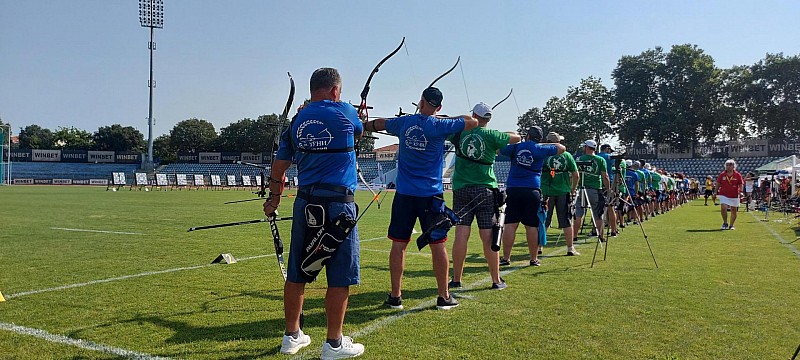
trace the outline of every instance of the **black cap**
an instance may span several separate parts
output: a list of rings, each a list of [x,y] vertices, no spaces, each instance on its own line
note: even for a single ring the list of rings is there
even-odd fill
[[[441,106],[443,98],[441,91],[437,88],[433,87],[429,87],[423,91],[422,96],[424,100],[428,102],[431,106],[437,107]]]
[[[527,130],[527,139],[536,141],[537,142],[541,142],[541,141],[543,137],[543,131],[541,127],[537,126],[533,126]]]
[[[602,150],[600,151],[607,149],[608,149],[608,150],[613,152],[613,149],[612,149],[611,145],[606,143],[606,144],[601,145],[600,149]]]

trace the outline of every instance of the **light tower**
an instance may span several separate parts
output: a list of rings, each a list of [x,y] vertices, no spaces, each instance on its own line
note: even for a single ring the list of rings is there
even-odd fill
[[[148,45],[150,56],[150,72],[148,84],[149,92],[148,129],[148,149],[146,165],[148,169],[152,168],[154,164],[153,159],[153,90],[156,84],[153,78],[153,53],[156,49],[156,44],[154,41],[154,28],[163,28],[163,0],[139,0],[139,18],[141,26],[150,28],[150,41]]]

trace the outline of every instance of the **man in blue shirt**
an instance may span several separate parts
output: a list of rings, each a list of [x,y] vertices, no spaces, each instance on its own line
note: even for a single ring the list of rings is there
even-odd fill
[[[500,150],[500,154],[511,157],[511,164],[506,183],[506,190],[507,196],[505,225],[503,233],[503,259],[509,260],[515,237],[516,231],[520,222],[525,226],[531,266],[539,266],[538,254],[539,244],[539,221],[538,212],[541,206],[541,171],[545,160],[550,156],[562,154],[566,149],[561,143],[541,144],[543,136],[542,128],[534,126],[526,133],[526,141],[517,144],[509,145]]]
[[[399,141],[396,187],[396,194],[392,204],[392,213],[387,237],[393,241],[389,260],[391,280],[391,292],[384,304],[396,309],[402,309],[401,287],[405,263],[406,248],[410,240],[415,223],[419,220],[423,232],[430,230],[434,224],[433,219],[444,211],[442,177],[444,158],[444,141],[449,135],[473,129],[478,125],[478,121],[467,115],[451,118],[439,118],[435,116],[441,109],[443,97],[438,88],[432,87],[425,89],[419,102],[418,114],[410,115],[387,119],[376,119],[365,123],[364,128],[369,131],[378,131],[385,130],[398,137]],[[445,245],[447,238],[447,231],[432,231],[430,235],[430,245],[434,272],[438,288],[437,309],[446,310],[458,306],[458,302],[449,294],[448,287],[449,259]]]
[[[280,351],[285,354],[293,354],[311,343],[310,337],[302,332],[299,321],[303,305],[305,284],[314,280],[320,268],[308,275],[310,266],[304,262],[304,243],[309,235],[314,236],[318,227],[349,220],[353,227],[336,241],[341,242],[325,263],[328,286],[325,301],[327,324],[327,341],[323,344],[322,358],[344,358],[358,356],[364,352],[364,345],[352,342],[350,337],[342,336],[342,328],[349,296],[349,286],[358,284],[360,279],[358,230],[353,221],[357,216],[353,195],[357,184],[354,147],[354,137],[361,137],[362,125],[353,106],[340,101],[342,86],[341,78],[337,70],[332,68],[322,68],[315,71],[310,80],[311,100],[297,115],[287,130],[282,134],[279,149],[272,164],[269,180],[269,196],[264,204],[264,213],[270,216],[274,215],[280,203],[285,173],[294,161],[297,165],[299,191],[293,207],[293,222],[286,280],[284,288],[284,302],[286,329]]]
[[[640,203],[637,197],[637,192],[641,179],[634,166],[638,167],[638,162],[630,160],[625,160],[626,162],[627,168],[625,176],[625,181],[629,197],[627,201],[629,202],[628,220],[638,221],[639,215],[637,208]]]

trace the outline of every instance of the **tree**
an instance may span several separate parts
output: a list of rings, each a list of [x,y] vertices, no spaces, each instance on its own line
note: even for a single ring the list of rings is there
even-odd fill
[[[159,158],[161,164],[168,164],[177,161],[177,155],[175,149],[171,145],[171,140],[169,135],[164,134],[154,139],[153,144],[154,153],[154,157]]]
[[[647,139],[656,142],[663,142],[663,137],[660,133],[661,128],[656,121],[656,110],[659,100],[658,90],[662,81],[661,74],[665,56],[661,47],[645,51],[636,56],[624,56],[618,61],[617,66],[612,73],[615,86],[613,93],[613,100],[615,108],[615,128],[621,141],[630,144]]]
[[[543,129],[547,128],[542,110],[537,107],[533,107],[524,114],[518,118],[517,127],[518,125],[517,132],[521,133],[525,133],[529,128],[536,125],[542,127]]]
[[[581,140],[592,139],[599,142],[610,137],[612,134],[611,122],[614,114],[614,110],[611,92],[602,84],[601,80],[590,76],[589,78],[582,79],[578,87],[570,87],[565,98],[567,102],[567,108],[570,112],[569,119],[581,137]]]
[[[136,129],[130,126],[123,127],[119,123],[114,125],[101,127],[94,133],[94,149],[104,151],[133,151],[140,152],[144,150],[145,144],[143,134]]]
[[[276,114],[259,116],[255,121],[249,118],[242,119],[221,129],[220,133],[215,142],[215,148],[220,151],[244,152],[265,153],[271,150],[271,141],[280,129],[280,125]]]
[[[30,125],[21,129],[19,135],[20,148],[27,149],[52,149],[54,145],[53,134],[50,129],[43,128],[38,125]]]
[[[67,128],[65,127],[59,127],[53,135],[54,139],[54,147],[58,149],[81,149],[86,150],[93,146],[94,139],[93,138],[93,134],[81,129],[79,129],[72,127]]]
[[[767,54],[764,59],[751,66],[752,78],[745,91],[744,98],[746,102],[747,113],[753,120],[756,133],[772,138],[800,138],[800,56],[785,57],[781,52],[777,54]]]
[[[213,150],[217,134],[213,125],[209,122],[202,119],[192,118],[180,122],[174,126],[170,133],[170,144],[177,152],[187,152],[196,153],[202,151],[208,151]]]

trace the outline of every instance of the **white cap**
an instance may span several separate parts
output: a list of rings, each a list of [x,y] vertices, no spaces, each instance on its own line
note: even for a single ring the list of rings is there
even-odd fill
[[[649,163],[645,163],[645,169],[649,170],[654,169],[656,169]]]
[[[627,160],[626,158],[625,163],[627,167],[632,167],[633,163],[632,160],[628,159]]]
[[[589,147],[593,149],[595,149],[597,148],[597,144],[594,140],[588,139],[590,140],[586,140],[583,144],[583,146]]]
[[[480,117],[485,118],[491,118],[492,112],[492,110],[490,106],[482,102],[480,102],[474,106],[472,112]]]

